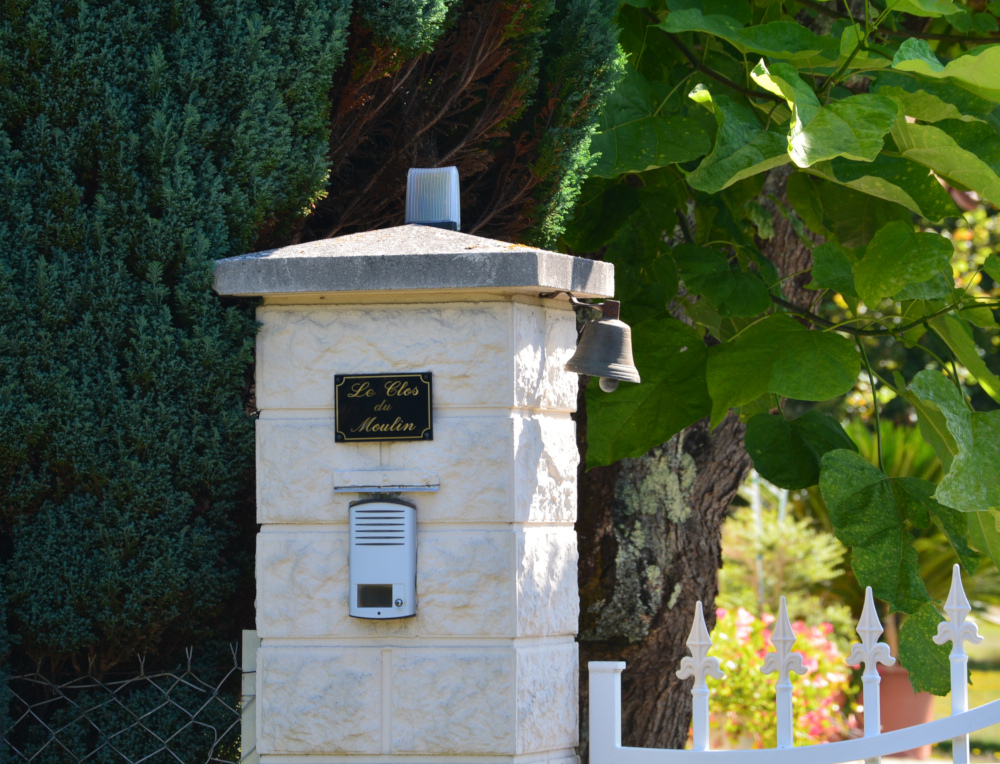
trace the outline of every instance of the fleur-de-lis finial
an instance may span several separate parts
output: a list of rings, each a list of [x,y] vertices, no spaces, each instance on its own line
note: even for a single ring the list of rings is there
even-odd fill
[[[880,676],[877,669],[877,664],[893,665],[895,661],[887,644],[878,642],[883,630],[875,609],[871,586],[866,589],[863,611],[856,630],[861,638],[861,643],[854,643],[847,661],[849,665],[865,664],[862,679],[864,690],[864,737],[871,737],[881,733]],[[881,757],[866,759],[866,764],[880,764]]]
[[[705,751],[710,749],[709,728],[709,692],[705,678],[711,676],[717,679],[726,678],[720,668],[718,659],[707,655],[713,644],[705,622],[702,602],[697,600],[695,613],[688,639],[686,644],[691,653],[691,657],[682,657],[681,668],[675,673],[679,679],[694,678],[694,685],[692,689],[692,750]]]
[[[770,640],[776,651],[766,655],[764,665],[762,670],[764,674],[778,672],[779,685],[790,681],[789,672],[794,672],[800,675],[806,673],[802,654],[790,650],[797,639],[788,616],[785,597],[781,596],[780,601],[779,613],[775,623],[775,627]]]
[[[790,651],[796,640],[788,615],[785,597],[781,596],[779,612],[770,641],[777,651],[766,654],[763,670],[765,674],[775,672],[779,673],[776,689],[777,733],[777,748],[788,748],[793,746],[793,731],[792,687],[789,673],[794,672],[801,675],[806,673],[802,654]]]
[[[952,642],[952,655],[965,655],[964,641],[968,641],[974,644],[982,643],[983,639],[979,634],[977,625],[973,622],[969,622],[965,620],[971,610],[971,606],[967,598],[962,584],[959,564],[954,564],[951,587],[944,608],[949,620],[938,623],[938,631],[932,640],[939,645],[944,645],[948,640]]]
[[[691,653],[691,657],[683,657],[681,661],[681,668],[675,673],[679,679],[695,678],[694,688],[707,688],[706,679],[709,675],[716,679],[722,679],[726,677],[721,670],[718,658],[706,655],[713,644],[705,622],[702,603],[697,601],[695,615],[686,644]]]
[[[877,664],[893,665],[895,661],[887,644],[878,642],[883,630],[874,605],[871,586],[866,587],[864,607],[856,630],[861,638],[861,643],[853,643],[847,663],[851,665],[864,664],[864,676],[877,676]]]
[[[977,645],[983,641],[974,622],[969,622],[965,620],[971,610],[971,606],[966,596],[962,585],[959,564],[954,564],[951,587],[944,608],[949,620],[939,623],[937,634],[932,638],[936,644],[943,645],[949,641],[953,642],[950,654],[952,715],[961,714],[968,710],[968,658],[964,645],[965,640]],[[952,756],[954,764],[968,764],[970,760],[969,735],[962,735],[952,739]]]

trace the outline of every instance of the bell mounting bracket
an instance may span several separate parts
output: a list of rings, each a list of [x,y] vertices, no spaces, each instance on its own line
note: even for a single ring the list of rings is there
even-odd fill
[[[620,301],[608,299],[601,303],[587,303],[580,300],[569,291],[562,290],[540,293],[539,298],[554,298],[561,294],[567,294],[570,304],[577,308],[588,308],[601,310],[602,317],[607,318],[616,319],[620,319]]]

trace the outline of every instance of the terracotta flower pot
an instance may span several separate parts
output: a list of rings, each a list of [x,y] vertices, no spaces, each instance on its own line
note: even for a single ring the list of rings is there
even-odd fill
[[[910,683],[908,671],[897,664],[892,666],[879,665],[878,670],[881,677],[880,689],[881,725],[883,733],[908,727],[933,720],[933,696],[927,692],[914,693]],[[923,760],[929,759],[931,755],[931,746],[927,745],[894,754],[893,756]],[[864,704],[863,692],[859,701]],[[863,714],[859,715],[863,719]]]

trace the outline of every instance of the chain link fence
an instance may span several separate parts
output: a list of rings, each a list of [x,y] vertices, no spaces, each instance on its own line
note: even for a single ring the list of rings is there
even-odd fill
[[[12,677],[7,682],[9,705],[6,729],[0,730],[0,762],[43,764],[178,764],[239,764],[241,707],[238,650],[232,647],[233,664],[216,671],[192,669],[192,652],[187,650],[186,665],[174,671],[147,673],[141,660],[138,673],[114,679],[79,676],[59,684],[37,673]]]

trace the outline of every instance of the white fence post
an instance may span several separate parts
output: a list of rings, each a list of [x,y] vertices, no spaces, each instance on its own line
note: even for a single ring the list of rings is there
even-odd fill
[[[959,564],[954,564],[953,569],[952,583],[944,609],[949,620],[939,624],[937,635],[932,639],[936,644],[943,645],[949,641],[953,642],[950,655],[952,711],[953,716],[968,711],[968,658],[964,646],[965,641],[977,644],[983,641],[974,622],[969,622],[965,620],[971,609],[962,584]],[[969,764],[970,755],[968,734],[953,739],[953,760],[955,764]]]
[[[792,686],[789,673],[794,672],[800,675],[806,673],[802,654],[790,650],[796,639],[788,616],[785,597],[781,596],[780,601],[779,613],[774,625],[774,630],[771,636],[771,642],[777,651],[766,655],[762,673],[778,672],[778,679],[776,688],[777,736],[777,748],[789,748],[794,745],[793,730],[794,723],[792,697]]]
[[[615,749],[621,746],[621,673],[626,667],[625,662],[588,662],[589,680],[589,756],[591,764],[612,764]]]
[[[887,644],[878,642],[883,630],[874,605],[871,586],[866,588],[864,607],[856,630],[861,639],[861,643],[853,643],[847,663],[853,665],[864,664],[863,678],[864,698],[864,737],[873,737],[881,733],[880,711],[880,676],[877,669],[877,664],[893,665],[895,661]],[[879,764],[881,757],[866,759],[867,764]]]
[[[686,643],[692,657],[682,657],[681,668],[675,673],[679,679],[694,678],[694,684],[692,688],[692,710],[693,728],[692,751],[710,751],[709,726],[709,691],[706,680],[708,675],[718,679],[726,678],[720,668],[718,658],[706,655],[713,644],[705,622],[702,601],[697,601],[693,623]]]

